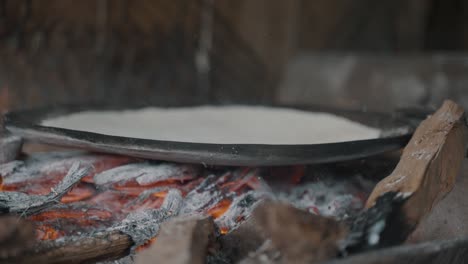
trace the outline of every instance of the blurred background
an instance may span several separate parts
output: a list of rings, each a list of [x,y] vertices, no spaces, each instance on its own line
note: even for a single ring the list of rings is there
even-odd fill
[[[57,103],[102,102],[119,104],[132,102],[154,104],[172,102],[176,103],[211,102],[276,102],[316,104],[387,111],[397,107],[438,105],[444,98],[451,98],[468,107],[468,97],[468,1],[458,0],[170,0],[0,0],[0,105],[2,109],[26,108]]]

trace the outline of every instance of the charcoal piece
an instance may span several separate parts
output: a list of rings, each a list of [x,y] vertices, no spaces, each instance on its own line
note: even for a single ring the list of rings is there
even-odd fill
[[[211,217],[183,217],[173,219],[161,225],[161,231],[156,240],[150,248],[137,255],[136,260],[136,264],[162,263],[187,264],[192,263],[197,264],[201,264],[205,263],[209,244],[214,242],[214,238],[215,232],[214,223]]]
[[[3,136],[0,138],[0,164],[6,163],[14,160],[19,154],[21,150],[23,143],[23,139],[20,137],[9,134],[5,135],[1,135]]]
[[[217,188],[216,181],[219,178],[215,175],[209,175],[194,189],[187,194],[184,200],[180,213],[183,215],[197,214],[202,212],[205,209],[216,204],[221,201],[224,197]]]
[[[84,177],[88,174],[90,167],[80,167],[80,163],[74,163],[64,178],[56,187],[51,189],[51,192],[47,195],[29,195],[17,192],[0,192],[0,212],[6,212],[27,215],[35,214],[59,202],[60,198],[64,195]]]
[[[400,235],[404,226],[398,214],[401,207],[407,198],[394,192],[390,192],[385,194],[378,198],[374,206],[349,219],[346,220],[349,226],[349,233],[346,238],[341,241],[340,245],[343,255],[356,252],[373,249],[380,248],[397,244],[401,242]]]
[[[228,210],[221,216],[215,220],[216,224],[221,227],[231,230],[239,225],[239,219],[244,219],[248,218],[258,205],[262,203],[266,199],[273,199],[273,194],[269,192],[264,192],[252,190],[238,196],[235,196]]]
[[[131,237],[134,243],[133,249],[145,243],[159,233],[160,229],[160,224],[172,217],[177,216],[179,212],[182,202],[182,196],[179,190],[172,189],[167,194],[161,208],[157,209],[149,209],[130,213],[124,220],[108,229],[108,231],[114,231],[118,230]]]

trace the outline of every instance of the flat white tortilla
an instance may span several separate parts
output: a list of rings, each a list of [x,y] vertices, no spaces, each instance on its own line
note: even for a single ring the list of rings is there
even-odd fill
[[[44,120],[41,125],[98,133],[108,135],[158,140],[205,143],[232,144],[313,144],[339,142],[378,138],[381,131],[335,115],[327,113],[312,112],[283,108],[252,106],[202,106],[198,107],[168,108],[146,108],[138,110],[116,111],[86,111]]]

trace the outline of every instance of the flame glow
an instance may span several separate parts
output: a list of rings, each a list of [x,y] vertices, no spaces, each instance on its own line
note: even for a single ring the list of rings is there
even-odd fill
[[[298,166],[267,168],[208,168],[177,164],[171,164],[159,167],[161,163],[144,161],[137,159],[109,155],[81,154],[76,157],[68,154],[63,157],[52,156],[50,162],[45,158],[27,160],[19,170],[4,170],[11,175],[0,175],[0,191],[14,191],[32,195],[47,195],[55,185],[61,182],[70,167],[76,162],[88,165],[94,168],[79,183],[60,199],[60,202],[44,211],[26,218],[36,223],[37,237],[42,240],[53,240],[63,237],[93,233],[120,223],[128,214],[148,209],[159,209],[168,197],[169,190],[176,189],[181,192],[186,214],[200,214],[213,216],[220,234],[226,234],[249,216],[254,203],[260,201],[265,193],[273,195],[272,190],[261,175],[267,174],[272,182],[280,180],[281,184],[295,186],[299,189],[298,183],[304,181],[306,166]],[[318,214],[329,207],[338,207],[336,199],[316,207],[319,193],[323,196],[327,194],[327,190],[320,184],[316,189],[297,191],[297,199],[302,199],[304,207],[312,213]],[[153,238],[136,250],[143,250],[157,239]],[[363,191],[354,196],[362,195],[358,199],[365,201],[366,196]]]

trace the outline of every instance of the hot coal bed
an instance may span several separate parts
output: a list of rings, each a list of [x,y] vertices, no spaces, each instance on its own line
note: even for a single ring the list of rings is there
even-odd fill
[[[108,263],[135,263],[137,255],[145,256],[145,250],[155,243],[170,243],[169,247],[178,249],[180,255],[189,250],[189,263],[197,258],[209,263],[249,263],[259,258],[274,260],[282,258],[281,254],[290,254],[289,260],[317,259],[317,253],[310,257],[310,225],[322,232],[329,232],[328,236],[317,238],[322,245],[330,244],[322,255],[324,260],[332,255],[342,256],[379,246],[379,236],[396,200],[392,198],[385,202],[381,211],[370,213],[363,210],[365,202],[376,183],[391,172],[397,160],[388,156],[363,160],[311,166],[261,167],[229,167],[182,164],[159,161],[151,161],[128,157],[72,151],[37,153],[0,165],[1,184],[0,207],[3,213],[19,215],[32,225],[34,237],[27,238],[40,240],[41,247],[65,250],[66,259],[93,262],[114,260]],[[288,253],[284,245],[273,244],[277,239],[295,247],[307,243],[302,252]],[[178,226],[185,234],[170,231],[169,238],[164,237],[172,225]],[[166,263],[180,263],[180,260],[168,259],[162,254],[157,259]],[[323,216],[318,223],[308,216]],[[204,244],[193,253],[194,244]],[[86,248],[90,238],[94,247]],[[343,228],[352,230],[344,235]],[[73,252],[66,252],[71,245]],[[339,226],[332,226],[336,223],[345,223]],[[204,236],[210,238],[203,243]],[[41,254],[44,259],[51,256]],[[196,231],[193,236],[186,235]]]

